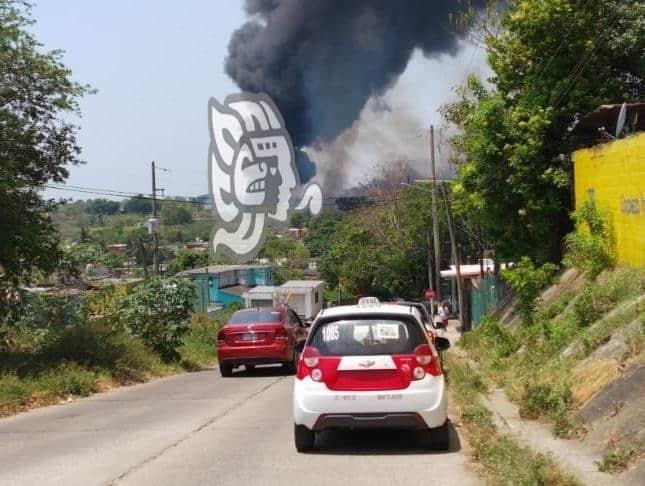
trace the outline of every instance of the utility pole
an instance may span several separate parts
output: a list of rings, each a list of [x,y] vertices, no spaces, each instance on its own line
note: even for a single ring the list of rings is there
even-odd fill
[[[152,227],[153,247],[153,266],[155,274],[158,275],[159,273],[158,242],[158,234],[156,225],[156,220],[155,222]],[[152,216],[155,221],[157,218],[157,214],[156,195],[157,194],[156,181],[155,162],[153,161],[151,162],[152,180]]]
[[[450,237],[452,258],[455,263],[456,269],[457,292],[458,296],[459,320],[462,327],[462,332],[469,329],[464,329],[464,317],[463,296],[463,290],[460,266],[460,256],[458,247],[456,241],[455,233],[453,224],[451,204],[448,200],[445,191],[442,186],[442,194],[444,201]]]
[[[436,284],[435,295],[438,302],[441,302],[440,277],[440,269],[441,265],[440,252],[440,248],[439,227],[437,215],[436,189],[437,182],[435,166],[434,126],[430,125],[430,143],[431,155],[430,159],[431,163],[432,196],[431,200],[432,222],[434,245],[435,280]]]

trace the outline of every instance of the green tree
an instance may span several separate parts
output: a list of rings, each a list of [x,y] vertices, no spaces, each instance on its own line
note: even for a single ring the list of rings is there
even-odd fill
[[[88,214],[99,215],[112,215],[117,214],[120,210],[120,205],[118,202],[100,198],[98,199],[93,199],[88,201],[85,209]]]
[[[125,201],[123,206],[125,213],[132,213],[148,215],[152,213],[152,201],[146,198],[141,194]]]
[[[577,267],[584,270],[593,281],[604,269],[613,267],[615,263],[615,240],[609,212],[600,210],[596,207],[595,200],[589,196],[585,201],[572,215],[576,227],[575,231],[567,235],[565,239],[567,250],[564,261],[567,265]]]
[[[389,204],[367,206],[344,217],[335,230],[325,241],[318,267],[323,277],[332,288],[340,285],[343,296],[352,296],[369,294],[384,298],[400,297],[409,298],[419,298],[428,285],[427,265],[428,261],[430,221],[430,195],[424,187],[409,187],[404,190],[393,193]],[[443,264],[447,265],[449,259],[448,232],[442,217],[440,226],[443,236]],[[444,207],[440,204],[440,215]]]
[[[192,214],[189,208],[182,204],[174,203],[165,203],[160,212],[160,220],[167,225],[182,225],[192,223]]]
[[[170,261],[168,268],[168,274],[175,274],[187,269],[196,268],[207,266],[210,262],[210,254],[206,251],[200,251],[180,250],[178,254]]]
[[[310,219],[307,226],[307,233],[304,238],[304,243],[310,252],[312,256],[316,257],[322,255],[329,247],[331,237],[339,227],[342,221],[342,217],[336,212],[325,210],[318,215]]]
[[[445,119],[459,128],[459,133],[452,141],[458,152],[458,180],[454,187],[457,200],[456,209],[473,224],[481,225],[483,235],[492,243],[495,254],[502,259],[517,259],[528,254],[538,261],[560,260],[563,236],[571,229],[571,165],[569,154],[584,142],[572,127],[577,117],[603,104],[638,100],[644,91],[645,62],[642,53],[645,48],[645,4],[638,0],[515,0],[509,2],[497,35],[492,34],[496,29],[486,30],[484,37],[488,58],[493,71],[490,92],[472,79],[459,90],[460,100],[442,108]]]
[[[306,225],[311,216],[308,212],[302,211],[298,211],[293,213],[290,219],[290,226],[296,228],[301,228]]]
[[[307,268],[310,256],[309,252],[302,242],[288,235],[281,235],[271,232],[268,236],[262,249],[258,256],[262,258],[267,258],[273,262],[274,266],[274,283],[278,285],[288,280],[303,278],[305,268]]]
[[[147,267],[152,264],[153,259],[152,248],[152,239],[146,228],[137,228],[127,232],[126,239],[126,257],[135,259],[136,263],[142,266],[145,274],[147,274]]]
[[[510,269],[506,269],[502,271],[502,276],[512,290],[517,300],[517,304],[525,324],[532,324],[534,312],[536,307],[541,290],[552,283],[557,270],[555,265],[548,263],[538,267],[527,257],[523,257],[517,265]]]
[[[182,343],[182,337],[189,329],[187,320],[192,309],[196,291],[194,282],[184,277],[174,277],[163,279],[154,277],[146,280],[132,289],[121,301],[118,314],[119,320],[125,324],[132,333],[142,338],[146,343],[166,360],[176,359],[178,355],[177,350]]]
[[[32,270],[51,271],[57,264],[60,256],[57,233],[52,224],[50,213],[54,206],[52,202],[43,200],[41,191],[47,182],[63,182],[68,176],[68,166],[80,163],[80,150],[76,138],[76,128],[70,121],[70,116],[79,114],[78,99],[89,92],[89,88],[72,81],[70,70],[62,64],[62,51],[45,51],[31,32],[32,19],[29,5],[19,0],[0,0],[0,208],[0,306],[6,303],[3,289],[29,279]]]

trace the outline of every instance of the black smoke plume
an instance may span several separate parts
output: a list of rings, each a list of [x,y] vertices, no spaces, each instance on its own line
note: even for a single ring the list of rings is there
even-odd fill
[[[419,48],[428,56],[446,53],[453,54],[457,51],[459,37],[449,19],[472,3],[481,4],[483,0],[468,1],[464,0],[246,0],[245,8],[251,19],[234,33],[230,41],[226,71],[243,91],[268,93],[280,108],[296,147],[308,146],[316,140],[330,141],[353,123],[370,97],[382,93],[393,84],[404,70],[415,48]]]

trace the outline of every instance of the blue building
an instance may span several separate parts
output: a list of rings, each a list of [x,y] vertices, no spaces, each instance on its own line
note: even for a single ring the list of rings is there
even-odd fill
[[[206,312],[213,309],[226,307],[234,303],[244,305],[243,294],[253,287],[273,285],[273,275],[271,266],[267,265],[215,265],[188,270],[182,273],[194,281],[198,287],[195,305],[195,311]]]

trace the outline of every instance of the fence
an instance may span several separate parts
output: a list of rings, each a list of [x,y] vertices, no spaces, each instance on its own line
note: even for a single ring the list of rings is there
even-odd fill
[[[471,324],[473,328],[477,326],[487,314],[495,312],[505,300],[503,297],[506,293],[503,283],[500,278],[487,272],[483,279],[473,279],[471,293]]]

